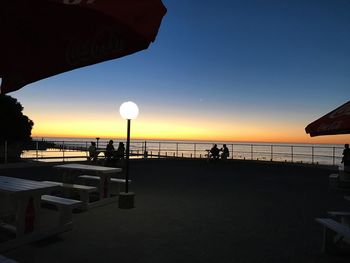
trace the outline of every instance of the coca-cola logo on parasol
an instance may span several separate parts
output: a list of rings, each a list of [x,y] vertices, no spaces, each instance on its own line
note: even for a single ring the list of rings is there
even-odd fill
[[[93,61],[97,62],[102,60],[107,59],[112,56],[117,57],[123,53],[125,49],[125,44],[116,31],[112,29],[106,29],[106,30],[98,32],[97,31],[94,37],[82,44],[79,42],[73,40],[68,48],[67,55],[67,62],[74,66],[83,65],[88,62]]]

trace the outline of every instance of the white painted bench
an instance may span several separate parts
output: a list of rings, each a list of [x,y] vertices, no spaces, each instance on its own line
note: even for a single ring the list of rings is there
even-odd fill
[[[4,257],[6,256],[0,255],[0,263],[16,263],[18,262],[11,259]]]
[[[337,248],[338,248],[340,242],[343,241],[348,244],[350,244],[350,227],[347,225],[338,222],[330,218],[315,218],[316,221],[324,226],[324,230],[323,249],[326,252],[332,252]]]
[[[71,224],[72,222],[72,211],[74,208],[78,208],[82,206],[82,202],[77,200],[65,198],[49,195],[42,195],[41,198],[41,202],[44,203],[56,206],[58,210],[59,214],[59,225]]]
[[[81,202],[82,200],[83,205],[80,207],[85,210],[88,208],[89,200],[89,194],[93,192],[97,192],[97,187],[84,185],[74,184],[65,183],[52,181],[43,181],[50,183],[60,186],[69,190],[75,190],[78,192]]]
[[[350,226],[350,212],[344,211],[328,211],[327,213],[333,218],[340,221],[343,224],[348,224],[346,225]]]
[[[126,182],[126,180],[124,179],[116,178],[112,178],[110,179],[111,185],[111,193],[114,194],[118,195],[120,191],[120,186],[125,184]],[[87,175],[82,175],[78,177],[84,180],[87,185],[88,183],[88,181],[94,181],[98,182],[100,181],[100,177],[99,176]],[[129,183],[131,183],[131,180],[128,180]]]

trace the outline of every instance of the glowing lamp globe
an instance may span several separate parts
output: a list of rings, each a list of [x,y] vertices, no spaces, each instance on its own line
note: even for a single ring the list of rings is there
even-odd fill
[[[134,102],[130,101],[126,102],[125,102],[120,106],[120,110],[119,110],[122,117],[123,118],[127,120],[131,120],[137,118],[139,111],[138,107]]]

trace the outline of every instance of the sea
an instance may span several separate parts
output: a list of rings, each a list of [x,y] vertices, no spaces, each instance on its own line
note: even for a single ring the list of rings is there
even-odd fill
[[[341,168],[341,162],[343,145],[335,144],[312,144],[290,143],[235,142],[231,141],[204,141],[156,140],[131,140],[130,145],[130,152],[142,156],[147,151],[147,158],[172,157],[195,158],[207,158],[208,150],[216,143],[219,149],[226,144],[230,152],[229,158],[238,159],[285,162],[322,164],[327,165],[337,165]],[[88,154],[87,150],[92,141],[96,142],[99,149],[104,149],[111,138],[73,138],[34,137],[33,140],[51,142],[62,146],[61,149],[57,148],[53,149],[28,151],[24,152],[22,157],[27,158],[36,158],[45,161],[56,161],[63,158],[72,160],[85,159]],[[117,138],[112,138],[116,149],[120,141],[125,143],[125,139]]]

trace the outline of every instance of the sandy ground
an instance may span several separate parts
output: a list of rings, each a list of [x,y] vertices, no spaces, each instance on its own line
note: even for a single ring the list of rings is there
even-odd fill
[[[130,189],[136,193],[136,208],[129,210],[121,210],[116,203],[92,209],[86,212],[74,214],[74,229],[57,237],[26,245],[1,254],[22,263],[89,262],[138,262],[142,263],[205,262],[350,262],[350,257],[328,255],[321,252],[323,233],[322,226],[315,222],[315,217],[325,217],[328,210],[350,211],[350,203],[343,199],[344,194],[329,189],[328,175],[332,172],[325,167],[284,163],[236,161],[209,163],[204,160],[132,160],[130,167],[130,175],[133,182]],[[55,180],[60,178],[59,172],[49,166],[11,169],[0,169],[0,175],[12,176],[40,180],[46,179]]]

